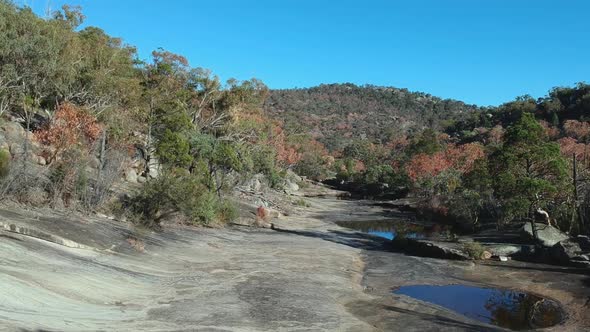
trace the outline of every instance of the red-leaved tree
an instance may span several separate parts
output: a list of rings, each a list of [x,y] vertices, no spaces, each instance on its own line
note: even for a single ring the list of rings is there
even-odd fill
[[[484,151],[482,146],[478,143],[471,143],[458,146],[449,144],[445,150],[430,155],[423,153],[415,155],[406,165],[406,171],[408,175],[414,182],[429,177],[434,177],[448,169],[453,168],[462,173],[468,172],[473,166],[476,160],[484,157]]]
[[[35,133],[36,139],[45,145],[51,147],[48,160],[49,163],[59,158],[64,151],[75,147],[85,151],[89,149],[94,142],[100,135],[102,128],[94,117],[70,103],[65,103],[59,105],[51,121],[40,130]]]

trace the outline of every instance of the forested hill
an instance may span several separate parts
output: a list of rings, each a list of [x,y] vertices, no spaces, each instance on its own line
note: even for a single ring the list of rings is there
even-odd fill
[[[344,84],[323,84],[316,87],[300,89],[272,90],[264,108],[274,118],[282,120],[285,124],[285,128],[291,132],[309,133],[323,143],[331,150],[340,150],[353,138],[366,138],[375,142],[385,143],[393,136],[420,130],[426,127],[440,130],[452,121],[464,119],[470,114],[481,110],[476,105],[469,105],[457,100],[443,99],[419,92],[412,92],[404,89],[366,85],[362,86],[348,83]]]

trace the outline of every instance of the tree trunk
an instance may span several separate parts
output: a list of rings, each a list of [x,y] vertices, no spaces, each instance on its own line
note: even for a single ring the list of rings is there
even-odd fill
[[[99,199],[100,192],[102,188],[101,189],[101,185],[102,171],[105,164],[105,156],[106,134],[106,129],[104,129],[102,133],[101,138],[99,156],[99,160],[98,171],[95,189],[96,198]]]
[[[573,175],[574,197],[574,221],[570,227],[570,232],[572,232],[575,224],[577,223],[578,227],[578,231],[581,233],[585,230],[585,226],[583,218],[582,208],[579,203],[578,180],[577,159],[575,153],[573,155]]]

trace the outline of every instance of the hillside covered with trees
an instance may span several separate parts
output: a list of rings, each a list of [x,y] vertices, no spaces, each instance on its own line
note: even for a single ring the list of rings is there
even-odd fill
[[[580,83],[573,87],[556,87],[544,97],[536,99],[529,96],[523,96],[495,108],[470,108],[462,112],[463,104],[458,103],[443,116],[438,113],[429,113],[421,120],[432,123],[414,126],[410,131],[401,129],[414,114],[414,123],[419,123],[420,113],[412,113],[414,108],[404,109],[400,114],[407,114],[405,118],[394,120],[388,125],[378,126],[373,122],[375,118],[386,118],[392,113],[390,108],[369,107],[368,117],[356,119],[347,131],[339,131],[343,126],[336,119],[347,121],[346,117],[329,116],[334,109],[343,110],[350,106],[335,107],[345,91],[370,91],[375,88],[356,88],[344,85],[321,87],[323,103],[314,104],[292,101],[288,104],[296,107],[273,105],[276,116],[288,123],[292,121],[302,123],[299,129],[322,140],[322,135],[313,135],[319,130],[323,133],[334,133],[340,146],[330,145],[334,162],[322,174],[335,174],[337,183],[350,190],[356,190],[368,196],[386,195],[396,197],[410,196],[420,200],[422,211],[455,221],[470,229],[479,227],[482,222],[492,221],[501,228],[515,221],[521,222],[532,219],[537,210],[548,211],[552,222],[565,231],[575,233],[588,232],[590,197],[587,182],[590,159],[588,145],[590,126],[587,120],[590,113],[590,85]],[[296,167],[302,174],[311,169],[310,176],[317,176],[319,165],[303,167],[307,160],[303,159]],[[272,92],[283,96],[314,94],[305,90]],[[364,107],[358,103],[355,114],[363,114]],[[382,135],[391,127],[397,128],[392,134]],[[308,118],[315,118],[318,122],[308,122]],[[343,132],[347,133],[345,139],[338,135]],[[360,103],[361,98],[351,97]],[[317,101],[317,96],[309,99]]]
[[[45,20],[26,8],[0,0],[0,114],[2,118],[0,150],[1,196],[21,203],[93,211],[110,208],[121,210],[135,220],[152,226],[172,215],[182,215],[187,222],[202,223],[231,219],[236,212],[227,198],[235,186],[260,173],[272,188],[282,188],[288,169],[316,180],[334,179],[370,197],[408,195],[421,199],[425,209],[475,227],[482,220],[493,220],[499,225],[530,219],[536,210],[545,209],[561,229],[576,233],[588,231],[590,200],[588,191],[590,88],[587,84],[552,89],[544,98],[521,97],[495,108],[484,108],[403,89],[336,83],[307,89],[270,90],[259,79],[222,81],[208,70],[190,65],[185,57],[162,49],[154,50],[150,59],[139,59],[135,48],[95,27],[79,28],[85,18],[80,9],[66,6]],[[138,191],[122,195],[110,189],[123,178],[140,184]]]
[[[484,110],[474,105],[468,105],[460,101],[435,97],[428,94],[391,87],[381,87],[368,85],[362,86],[348,84],[326,84],[315,87],[302,89],[272,90],[265,104],[265,108],[269,114],[284,121],[285,128],[293,133],[302,132],[309,133],[332,151],[342,149],[347,142],[360,138],[384,144],[402,134],[411,134],[429,128],[440,130],[450,123],[467,118]]]

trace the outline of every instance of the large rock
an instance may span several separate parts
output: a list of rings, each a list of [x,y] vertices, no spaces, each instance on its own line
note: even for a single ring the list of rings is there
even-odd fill
[[[265,180],[263,174],[256,174],[245,182],[242,187],[247,190],[250,191],[258,192],[262,191],[263,188],[263,184]]]
[[[496,244],[492,245],[486,245],[486,248],[491,252],[493,256],[509,256],[521,254],[523,246],[522,245],[512,244]]]
[[[561,241],[565,240],[570,237],[556,228],[546,224],[536,223],[538,239],[541,244],[546,247],[552,247],[557,243]],[[524,238],[534,240],[531,223],[526,223],[521,230],[521,234]]]
[[[300,188],[298,184],[295,182],[289,179],[287,179],[284,184],[284,192],[289,195],[294,195],[298,192]]]
[[[21,143],[25,135],[25,130],[22,125],[16,122],[8,121],[4,123],[3,123],[1,127],[1,130],[6,138],[7,141]]]
[[[393,240],[392,243],[393,247],[400,249],[411,255],[456,260],[471,260],[471,257],[464,251],[458,248],[456,243],[449,243],[429,240],[413,239],[408,238],[400,241]]]
[[[151,160],[149,164],[148,176],[151,178],[157,178],[160,173],[160,165],[158,161],[156,160]]]
[[[289,179],[291,179],[296,182],[301,182],[303,180],[302,177],[297,174],[290,169],[288,169],[286,173],[286,177]]]
[[[578,236],[578,237],[566,239],[557,243],[551,248],[550,252],[553,258],[557,260],[558,262],[566,264],[571,262],[572,260],[577,261],[590,261],[588,254],[590,251],[590,239],[586,236]]]
[[[137,183],[138,181],[138,176],[135,170],[133,169],[129,169],[125,171],[125,180],[128,182],[133,183]]]

